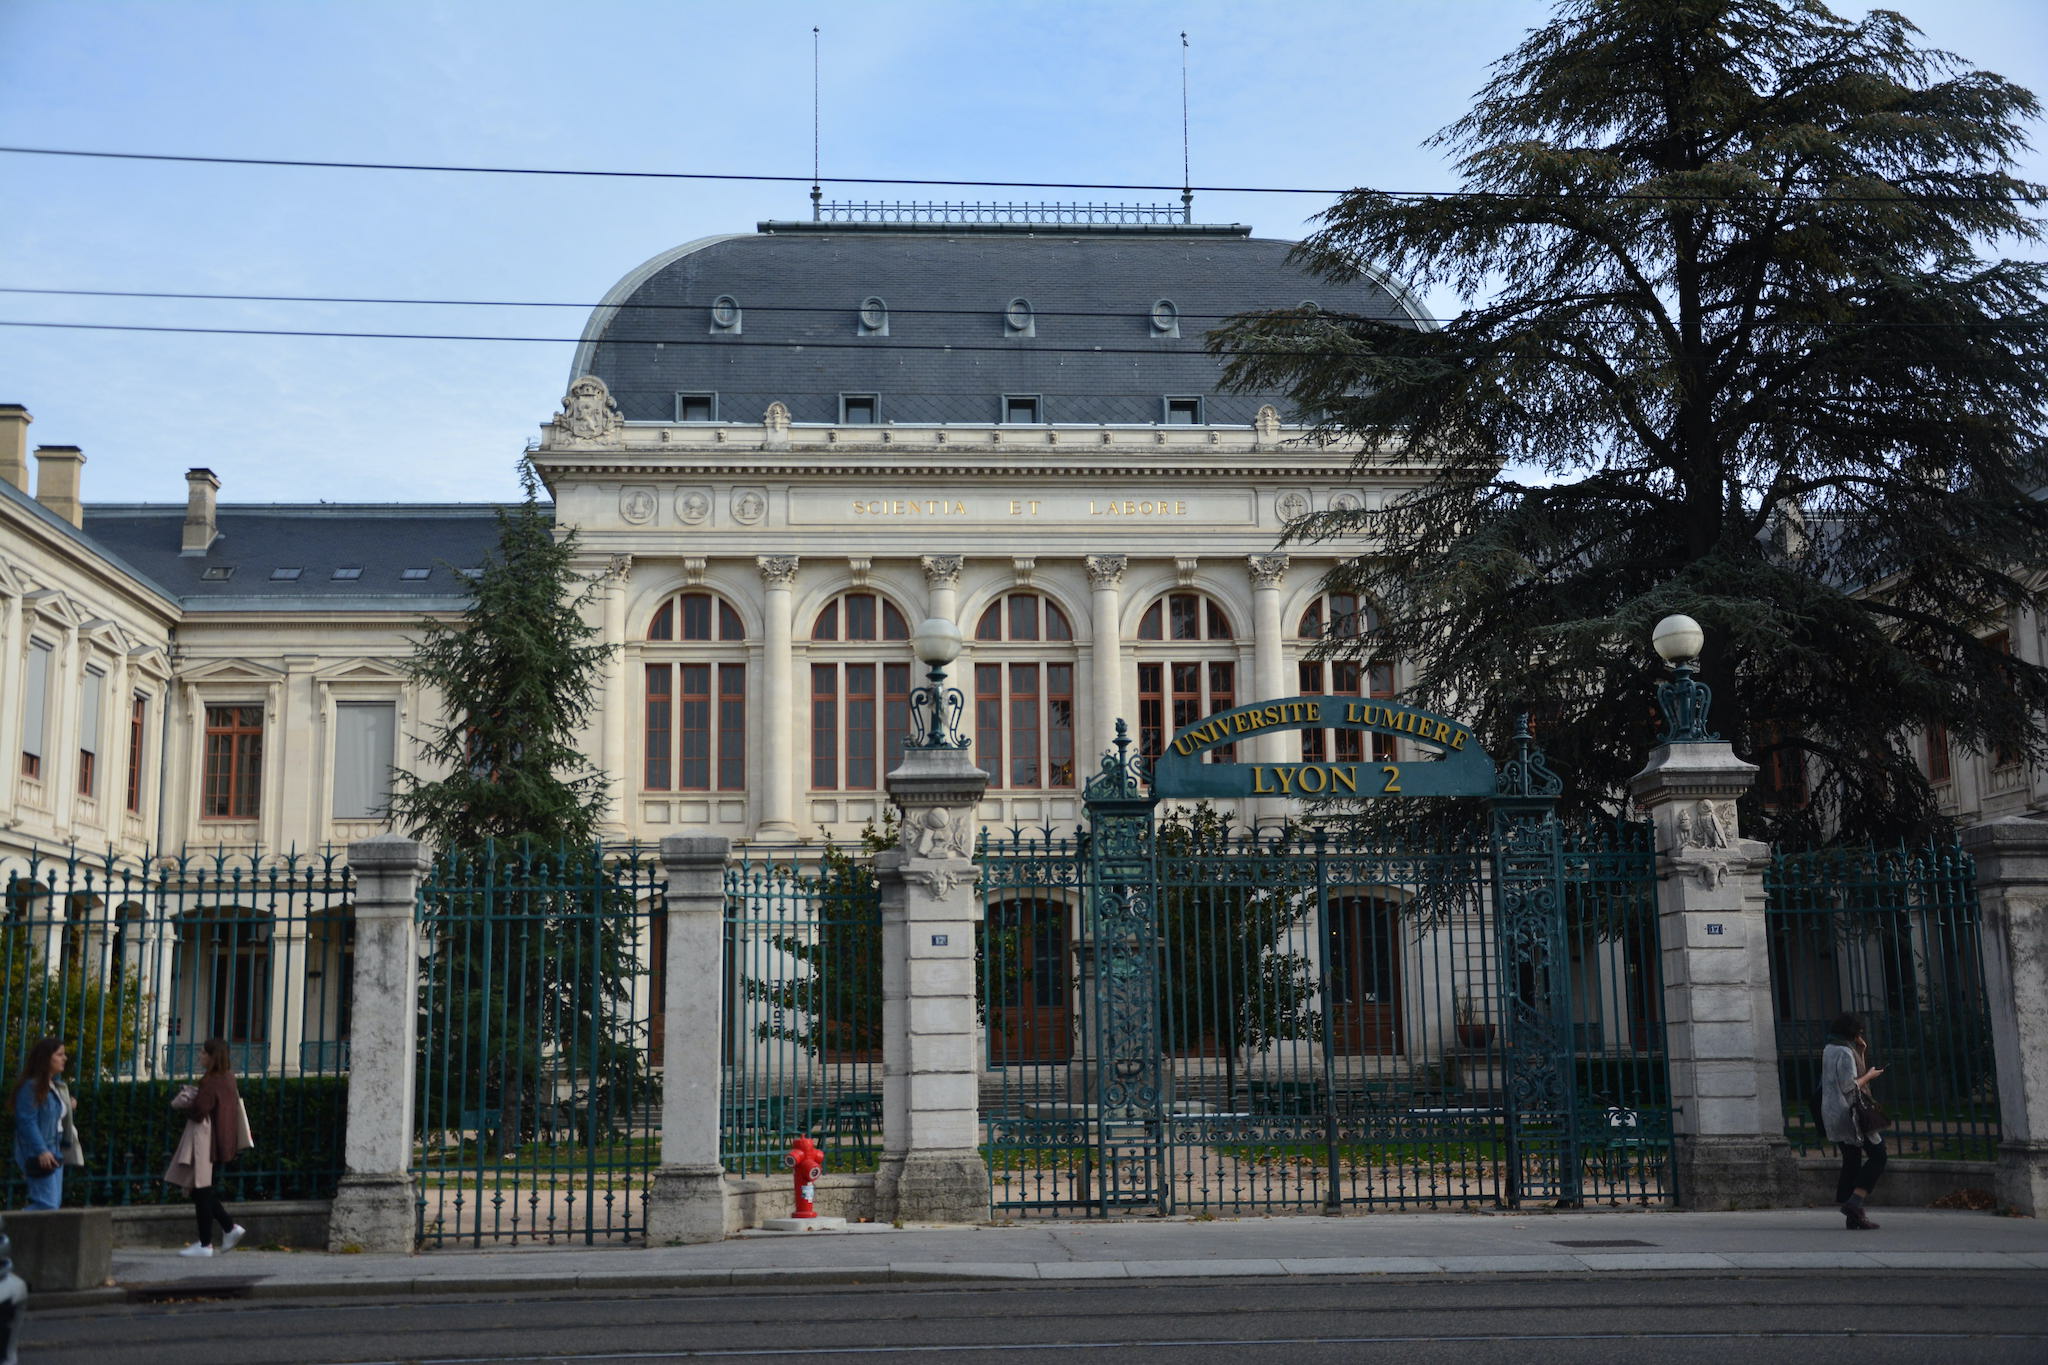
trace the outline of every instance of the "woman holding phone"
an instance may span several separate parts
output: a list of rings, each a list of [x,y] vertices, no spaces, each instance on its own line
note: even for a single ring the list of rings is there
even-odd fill
[[[1875,1230],[1880,1226],[1868,1218],[1863,1203],[1882,1173],[1887,1161],[1881,1133],[1861,1131],[1854,1112],[1858,1099],[1869,1100],[1868,1085],[1883,1074],[1885,1068],[1869,1066],[1864,1021],[1853,1013],[1843,1013],[1834,1020],[1823,1055],[1821,1090],[1821,1119],[1827,1138],[1836,1143],[1843,1159],[1836,1194],[1848,1230]]]

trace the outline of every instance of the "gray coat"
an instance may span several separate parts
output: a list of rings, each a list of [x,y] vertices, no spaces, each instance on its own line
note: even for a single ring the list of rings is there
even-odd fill
[[[1846,1042],[1830,1041],[1824,1050],[1821,1089],[1821,1117],[1826,1137],[1835,1143],[1876,1144],[1882,1142],[1879,1134],[1863,1135],[1857,1130],[1850,1106],[1858,1090],[1856,1080],[1861,1071],[1860,1060],[1856,1050]]]

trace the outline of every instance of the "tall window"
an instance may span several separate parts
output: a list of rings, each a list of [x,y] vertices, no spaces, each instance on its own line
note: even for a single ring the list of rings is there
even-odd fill
[[[727,601],[707,592],[690,590],[665,600],[650,620],[644,672],[643,788],[652,791],[736,791],[745,789],[747,753],[747,667],[728,646],[744,644],[745,630],[737,612]]]
[[[974,670],[976,758],[994,788],[1072,788],[1076,782],[1074,755],[1075,722],[1073,633],[1070,622],[1058,605],[1035,592],[1012,592],[990,603],[979,620],[974,637],[985,646]]]
[[[909,640],[907,621],[899,607],[871,591],[843,592],[826,603],[815,617],[810,637],[813,642],[837,642],[850,646],[831,661],[811,664],[811,788],[818,790],[872,790],[879,787],[881,776],[898,762],[909,731],[909,694],[912,685],[911,666],[902,647],[881,647]]]
[[[2021,752],[2002,744],[1993,748],[1992,761],[1994,768],[2004,768],[2017,765],[2022,759]],[[1983,643],[1991,649],[2002,654],[2009,655],[2013,652],[2010,630],[2002,630],[1984,639]]]
[[[92,797],[96,795],[98,760],[101,748],[102,718],[101,712],[104,702],[106,675],[101,669],[87,667],[81,697],[78,786],[79,796]]]
[[[141,813],[142,793],[142,775],[148,700],[144,694],[137,694],[132,698],[129,718],[126,808],[129,813]]]
[[[50,644],[32,638],[27,657],[21,747],[21,772],[25,778],[42,779],[47,700],[53,650]]]
[[[1952,768],[1948,733],[1944,725],[1934,722],[1929,724],[1923,735],[1925,769],[1930,783],[1937,785],[1949,783],[1952,779]]]
[[[259,815],[262,750],[262,710],[260,706],[207,706],[201,815],[203,819],[228,820],[254,819]]]
[[[1138,699],[1140,747],[1147,758],[1157,757],[1172,734],[1206,715],[1229,709],[1236,703],[1234,634],[1228,615],[1217,602],[1197,592],[1175,592],[1151,604],[1141,616],[1139,627]],[[1237,757],[1234,744],[1210,750],[1205,761],[1232,762]],[[1146,641],[1174,647],[1144,649]]]
[[[344,702],[336,705],[334,800],[333,813],[335,819],[362,819],[382,817],[389,804],[396,741],[395,704],[388,702]]]
[[[1355,659],[1301,660],[1298,665],[1298,693],[1350,698],[1391,699],[1395,694],[1395,672],[1392,659]],[[1326,639],[1369,640],[1379,629],[1378,615],[1369,604],[1352,594],[1334,593],[1321,595],[1304,610],[1297,633],[1303,642],[1319,642]],[[1344,730],[1308,730],[1301,733],[1303,762],[1365,762],[1367,732]],[[1371,761],[1389,761],[1395,756],[1395,741],[1390,735],[1370,735]]]

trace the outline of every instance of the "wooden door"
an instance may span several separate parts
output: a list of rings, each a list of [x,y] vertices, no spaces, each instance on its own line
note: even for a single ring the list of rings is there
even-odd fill
[[[1337,1051],[1353,1055],[1395,1055],[1402,1051],[1401,974],[1397,910],[1378,899],[1349,898],[1330,902],[1331,930],[1331,967],[1330,998]]]
[[[995,931],[989,938],[995,960],[989,975],[988,1030],[989,1061],[993,1065],[1064,1063],[1072,1054],[1072,1011],[1068,907],[1049,900],[1007,902],[991,910]]]

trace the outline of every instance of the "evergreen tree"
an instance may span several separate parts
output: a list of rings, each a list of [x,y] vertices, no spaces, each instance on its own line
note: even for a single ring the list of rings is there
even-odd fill
[[[1765,835],[1906,835],[1937,824],[1933,795],[1916,762],[1916,735],[1938,726],[1964,749],[2047,758],[2048,673],[1991,638],[2012,607],[2041,605],[2048,552],[2041,428],[2048,385],[2043,265],[1980,256],[1992,243],[2040,239],[2039,188],[2011,174],[2038,102],[2027,91],[1920,44],[1909,22],[1883,11],[1849,22],[1813,0],[1569,0],[1498,65],[1470,112],[1436,139],[1460,154],[1464,191],[1411,198],[1357,189],[1331,207],[1295,258],[1327,279],[1355,279],[1373,262],[1423,287],[1454,290],[1469,306],[1438,328],[1298,309],[1235,319],[1211,336],[1239,387],[1287,390],[1322,434],[1360,437],[1369,469],[1386,449],[1413,451],[1428,470],[1423,485],[1388,509],[1310,517],[1296,536],[1357,538],[1360,554],[1330,579],[1379,603],[1384,630],[1366,643],[1329,642],[1332,652],[1398,652],[1415,662],[1417,700],[1473,715],[1497,743],[1525,707],[1578,800],[1611,805],[1658,735],[1648,632],[1665,613],[1687,612],[1706,626],[1714,727],[1767,769],[1744,822]]]
[[[578,748],[579,732],[596,707],[600,668],[611,652],[582,614],[598,589],[575,574],[576,532],[556,538],[551,517],[539,505],[539,478],[529,462],[521,464],[522,504],[498,512],[499,541],[472,584],[471,599],[458,623],[423,618],[410,665],[411,677],[440,696],[446,719],[430,729],[421,747],[429,767],[443,774],[432,778],[396,771],[393,815],[417,837],[444,853],[472,853],[491,841],[508,848],[580,847],[594,840],[608,801],[607,780]]]
[[[445,719],[429,731],[421,748],[439,776],[396,773],[393,817],[438,853],[426,896],[429,955],[421,1021],[421,1112],[429,1131],[462,1128],[464,1114],[493,1113],[500,1156],[542,1126],[543,1109],[567,1103],[579,1136],[592,1142],[654,1096],[646,1065],[644,1022],[631,1021],[629,981],[641,968],[633,951],[634,877],[623,877],[595,841],[607,801],[607,780],[577,748],[578,733],[596,705],[600,667],[610,652],[581,614],[598,588],[574,573],[575,532],[557,538],[539,502],[539,477],[528,463],[521,470],[524,502],[498,513],[499,541],[472,585],[472,599],[458,622],[423,620],[410,674],[440,697]]]

